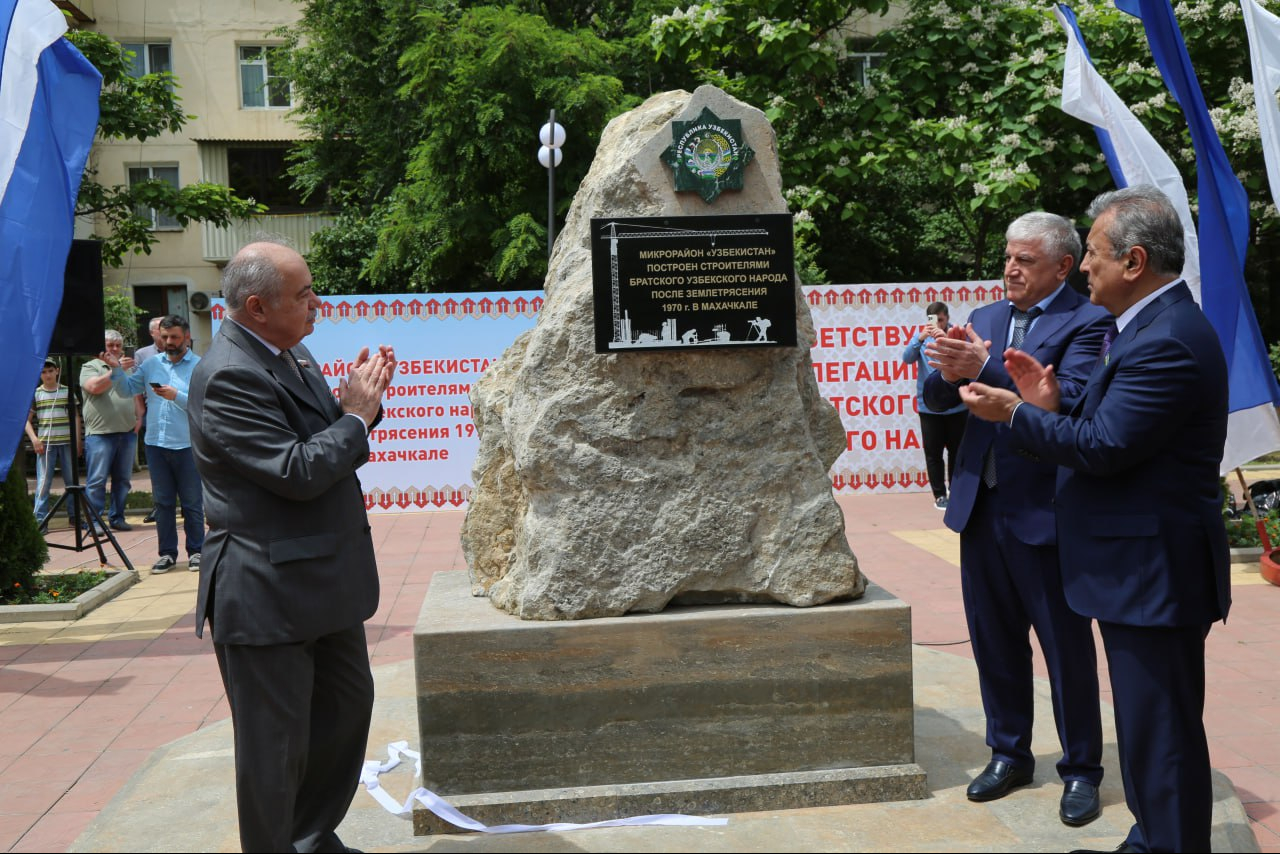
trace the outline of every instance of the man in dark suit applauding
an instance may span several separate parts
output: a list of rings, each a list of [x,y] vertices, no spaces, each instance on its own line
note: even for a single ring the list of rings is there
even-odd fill
[[[1218,470],[1227,432],[1228,377],[1221,342],[1179,275],[1184,260],[1183,226],[1168,199],[1152,186],[1138,186],[1101,195],[1089,209],[1094,220],[1082,269],[1088,274],[1092,301],[1108,310],[1117,320],[1079,402],[1060,413],[1061,387],[1053,369],[1024,353],[1005,352],[1006,365],[1021,395],[974,382],[960,392],[973,415],[1009,427],[1012,446],[1060,466],[1057,491],[1059,546],[1066,599],[1073,610],[1098,620],[1109,665],[1126,804],[1137,820],[1119,851],[1209,851],[1213,800],[1208,748],[1203,723],[1205,688],[1204,644],[1211,624],[1226,617],[1230,602],[1228,546],[1221,513]]]
[[[319,302],[303,257],[283,245],[256,242],[242,249],[226,267],[221,281],[229,315],[191,380],[188,407],[193,449],[203,483],[208,524],[197,604],[197,634],[208,620],[233,720],[239,830],[244,852],[331,852],[348,850],[335,834],[356,790],[366,748],[374,691],[363,624],[377,610],[379,587],[374,550],[361,487],[354,472],[369,456],[368,432],[380,417],[380,401],[397,364],[389,347],[359,353],[335,399],[309,351],[299,342],[312,331]]]
[[[1100,814],[1102,735],[1095,647],[1090,621],[1067,607],[1060,579],[1053,500],[1056,466],[1013,453],[1007,428],[970,417],[959,452],[944,524],[960,533],[962,592],[986,718],[991,761],[966,790],[972,801],[990,801],[1032,781],[1035,761],[1032,745],[1034,691],[1030,631],[1033,626],[1049,673],[1053,713],[1062,753],[1056,769],[1064,784],[1059,818],[1071,827],[1090,823]],[[974,310],[965,338],[933,340],[927,352],[940,371],[928,377],[923,390],[927,406],[936,410],[960,404],[960,388],[969,380],[1013,389],[1000,354],[1010,346],[1058,366],[1065,393],[1079,395],[1097,359],[1108,316],[1065,283],[1082,250],[1074,224],[1049,212],[1031,212],[1020,217],[1007,228],[1004,279],[1008,300]]]

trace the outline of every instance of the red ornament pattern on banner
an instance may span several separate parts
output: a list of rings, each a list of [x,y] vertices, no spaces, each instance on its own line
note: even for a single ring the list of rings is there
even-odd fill
[[[323,301],[317,312],[319,321],[352,321],[383,322],[396,319],[404,320],[514,317],[518,316],[533,317],[541,310],[544,302],[542,297],[510,299],[506,297],[474,299],[469,297],[460,300],[415,297],[407,301],[398,298],[390,302],[383,299],[353,299],[337,303]],[[226,318],[226,305],[220,302],[211,307],[211,317],[219,323]]]
[[[451,487],[447,485],[439,487],[393,487],[388,490],[376,488],[364,493],[365,508],[371,510],[378,508],[387,511],[398,510],[408,512],[423,510],[460,509],[466,505],[472,492],[472,486]]]
[[[928,484],[927,473],[921,469],[905,469],[907,470],[845,471],[833,471],[831,475],[833,490],[837,492],[854,492],[873,489],[877,487],[892,489],[908,489],[919,490]]]

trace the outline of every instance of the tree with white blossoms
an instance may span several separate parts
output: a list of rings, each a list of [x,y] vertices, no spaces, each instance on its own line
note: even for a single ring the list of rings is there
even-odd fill
[[[1065,34],[1052,15],[1052,3],[1017,0],[912,0],[901,23],[869,42],[851,39],[839,16],[882,10],[884,3],[834,4],[814,4],[760,0],[716,0],[655,18],[650,31],[658,54],[684,62],[700,80],[715,83],[765,108],[778,133],[783,173],[793,211],[808,214],[796,224],[818,248],[817,259],[835,281],[926,280],[1000,275],[1004,225],[1024,211],[1042,208],[1080,219],[1090,198],[1113,185],[1092,128],[1059,110]],[[1270,272],[1280,269],[1280,218],[1269,201],[1253,103],[1243,20],[1237,0],[1206,0],[1174,6],[1205,96],[1231,161],[1250,195],[1255,227],[1247,271],[1264,331],[1280,332],[1280,286],[1269,288]],[[1097,68],[1181,166],[1195,204],[1194,156],[1184,119],[1156,70],[1141,23],[1106,2],[1074,2],[1073,6]],[[885,54],[866,86],[855,50]],[[1277,0],[1263,4],[1280,12]]]

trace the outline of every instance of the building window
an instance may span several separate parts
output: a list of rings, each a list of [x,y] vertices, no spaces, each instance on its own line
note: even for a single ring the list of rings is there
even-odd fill
[[[870,85],[870,70],[880,67],[886,58],[886,53],[862,52],[848,54],[848,61],[852,63],[853,77],[863,87]]]
[[[171,47],[168,42],[161,43],[122,43],[122,47],[133,54],[130,60],[129,76],[138,78],[150,73],[172,72]]]
[[[242,96],[242,107],[247,108],[287,108],[292,106],[289,81],[279,74],[279,47],[256,45],[241,45],[239,49],[239,61]]]
[[[137,166],[127,169],[130,187],[145,181],[156,180],[164,181],[175,188],[179,187],[177,166]],[[134,214],[150,223],[151,230],[181,230],[181,225],[175,218],[153,208],[137,206]]]
[[[322,191],[314,192],[309,201],[304,202],[300,191],[292,186],[292,178],[287,174],[288,164],[287,159],[290,149],[288,145],[255,145],[232,144],[227,149],[228,184],[238,196],[266,204],[272,214],[298,213],[323,210],[327,194]]]

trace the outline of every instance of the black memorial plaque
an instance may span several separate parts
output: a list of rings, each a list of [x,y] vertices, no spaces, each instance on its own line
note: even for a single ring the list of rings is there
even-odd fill
[[[796,331],[793,234],[791,214],[762,214],[754,215],[688,216],[613,219],[592,218],[591,234],[596,352],[605,353],[633,350],[661,350],[724,347],[796,346]]]

